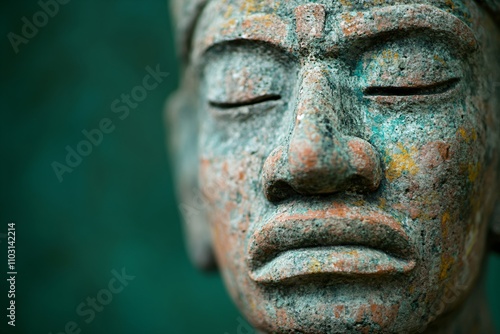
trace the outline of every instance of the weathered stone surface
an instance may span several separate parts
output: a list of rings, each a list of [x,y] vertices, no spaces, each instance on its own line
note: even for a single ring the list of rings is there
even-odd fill
[[[489,248],[500,249],[500,171],[500,37],[499,2],[413,0],[373,1],[349,0],[325,1],[175,0],[180,50],[184,58],[183,84],[166,112],[172,126],[173,150],[178,172],[179,196],[185,213],[188,241],[195,264],[208,269],[216,262],[231,295],[241,311],[257,329],[265,333],[492,333],[481,281],[483,262]]]

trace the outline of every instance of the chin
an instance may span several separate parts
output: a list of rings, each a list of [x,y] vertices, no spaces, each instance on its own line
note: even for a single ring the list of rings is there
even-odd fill
[[[419,314],[427,314],[426,310],[417,310],[414,306],[426,307],[411,298],[416,294],[411,294],[407,289],[408,283],[403,279],[393,278],[381,280],[365,280],[357,282],[345,281],[330,278],[329,282],[323,279],[298,285],[278,286],[261,288],[255,293],[248,295],[250,308],[244,307],[244,311],[255,327],[265,333],[392,333],[413,332],[421,322]],[[257,295],[258,300],[254,299]]]

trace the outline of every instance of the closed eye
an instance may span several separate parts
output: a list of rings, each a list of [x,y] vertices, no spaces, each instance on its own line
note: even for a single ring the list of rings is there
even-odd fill
[[[449,90],[453,88],[457,85],[461,78],[453,78],[448,80],[428,85],[412,87],[378,86],[367,87],[364,91],[364,94],[368,96],[403,96],[426,95],[431,95],[444,93]]]
[[[264,95],[253,98],[245,101],[239,102],[221,102],[209,101],[209,105],[216,108],[223,109],[228,109],[235,108],[252,105],[269,101],[275,101],[281,99],[281,95],[271,94],[267,94],[269,95]]]

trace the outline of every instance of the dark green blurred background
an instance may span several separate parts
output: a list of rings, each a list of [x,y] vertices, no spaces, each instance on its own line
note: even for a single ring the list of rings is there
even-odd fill
[[[40,8],[36,1],[3,1],[1,7],[2,49],[0,103],[2,113],[1,128],[1,178],[0,233],[6,233],[8,221],[17,222],[17,309],[15,329],[6,326],[6,311],[1,312],[0,333],[60,333],[69,321],[75,321],[84,333],[197,333],[232,334],[238,332],[239,314],[227,296],[219,276],[199,274],[189,263],[183,244],[178,207],[174,199],[172,174],[166,151],[162,112],[165,99],[178,86],[179,66],[175,58],[172,28],[166,0],[69,0],[44,27],[15,53],[7,36],[10,31],[21,35],[23,15],[30,19]],[[75,148],[84,137],[81,131],[97,128],[102,118],[110,118],[115,127],[72,172],[63,174],[63,182],[59,182],[51,165],[55,161],[64,163],[67,145]],[[142,83],[147,66],[157,66],[170,75],[122,121],[110,110],[113,101]],[[107,287],[114,269],[119,270],[136,277],[88,324],[75,311],[78,305]],[[493,313],[500,329],[500,257],[490,256],[488,286]],[[3,311],[7,306],[6,270],[2,270],[1,298]],[[6,238],[2,235],[0,261],[6,263]]]

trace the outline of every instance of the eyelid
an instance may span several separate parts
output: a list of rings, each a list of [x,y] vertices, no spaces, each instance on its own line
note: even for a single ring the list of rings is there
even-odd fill
[[[431,95],[440,94],[450,90],[456,86],[461,79],[459,78],[452,78],[447,80],[427,85],[416,86],[412,87],[404,86],[374,86],[368,87],[364,89],[364,94],[368,96],[403,96],[426,95]]]
[[[262,95],[245,101],[233,102],[223,102],[209,101],[209,105],[216,108],[221,109],[229,109],[236,108],[244,106],[248,106],[257,104],[265,102],[272,101],[280,100],[282,96],[275,94],[265,94],[267,95]]]

